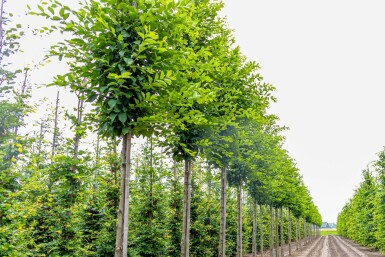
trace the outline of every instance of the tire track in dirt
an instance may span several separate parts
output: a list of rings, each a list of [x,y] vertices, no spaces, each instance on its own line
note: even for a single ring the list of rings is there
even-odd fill
[[[329,236],[326,236],[324,240],[324,241],[321,251],[321,255],[319,256],[324,257],[332,257],[330,256],[329,245]]]
[[[324,246],[325,237],[318,237],[318,238],[305,248],[298,256],[299,257],[315,257],[319,255],[317,255],[313,254],[319,252],[322,250],[323,244]]]
[[[328,251],[329,255],[332,257],[344,257],[349,255],[342,255],[343,251],[337,244],[333,238],[333,236],[327,236],[330,238],[328,248],[327,250],[325,248],[325,251]]]
[[[333,238],[342,249],[350,255],[347,256],[349,256],[368,257],[369,256],[360,251],[353,246],[347,243],[338,236],[334,236]]]

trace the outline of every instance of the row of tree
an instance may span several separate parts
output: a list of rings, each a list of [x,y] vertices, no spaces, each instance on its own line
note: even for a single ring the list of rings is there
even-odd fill
[[[339,234],[349,238],[363,245],[374,247],[384,252],[385,250],[385,150],[378,153],[378,158],[374,163],[373,167],[376,168],[374,172],[369,169],[369,167],[363,171],[363,180],[359,186],[355,191],[354,195],[344,207],[338,217],[337,229]]]
[[[66,138],[60,133],[64,126],[60,119],[59,94],[53,109],[51,121],[44,119],[37,122],[38,130],[34,133],[19,135],[19,128],[24,126],[23,120],[33,108],[28,103],[29,95],[26,69],[21,91],[13,86],[17,73],[2,69],[1,100],[1,143],[0,156],[3,160],[1,170],[0,244],[2,256],[144,256],[208,256],[243,255],[243,251],[253,252],[301,238],[311,238],[322,219],[304,184],[293,160],[282,147],[283,141],[275,116],[265,113],[273,98],[271,94],[273,87],[263,82],[256,63],[247,61],[241,53],[223,19],[218,14],[222,7],[221,3],[207,0],[195,1],[136,1],[104,0],[81,3],[79,8],[71,8],[57,0],[41,2],[34,14],[58,23],[41,28],[40,33],[62,32],[66,39],[52,47],[49,55],[68,60],[69,72],[56,77],[52,84],[68,88],[76,95],[78,103],[74,113],[66,111],[67,122],[74,135]],[[2,53],[13,53],[21,26],[17,24],[16,29],[1,30]],[[136,154],[132,154],[134,138],[145,142]],[[94,144],[82,143],[87,135],[94,134]],[[3,8],[6,1],[2,0],[2,24],[6,25]],[[123,148],[120,160],[117,153],[117,147]],[[84,105],[88,103],[93,109],[87,112]],[[256,240],[259,220],[259,240]]]

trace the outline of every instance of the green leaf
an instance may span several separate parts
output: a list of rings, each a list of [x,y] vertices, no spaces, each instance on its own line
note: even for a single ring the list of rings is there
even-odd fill
[[[124,127],[122,130],[122,134],[124,135],[128,133],[129,131],[129,127]]]
[[[127,71],[125,72],[123,72],[120,76],[120,78],[130,78],[132,73]]]
[[[87,98],[86,102],[93,102],[97,97],[98,96],[94,93],[90,93],[88,96],[88,100]]]
[[[110,99],[108,102],[108,106],[109,104],[110,108],[114,108],[117,102],[117,100],[115,99]]]
[[[129,65],[133,64],[133,59],[125,57],[123,58],[126,64]]]
[[[54,13],[54,9],[52,7],[48,7],[48,9],[53,15]]]
[[[127,114],[123,112],[119,113],[118,117],[120,121],[124,124],[127,120]]]

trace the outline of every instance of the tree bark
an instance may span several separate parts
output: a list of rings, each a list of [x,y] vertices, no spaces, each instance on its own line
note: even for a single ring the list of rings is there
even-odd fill
[[[57,133],[58,121],[58,117],[59,99],[59,92],[58,90],[57,95],[55,110],[54,126],[53,135],[52,148],[51,155],[51,163],[55,154],[57,141]]]
[[[307,234],[306,236],[307,232],[306,229],[307,231],[306,225],[306,221],[304,218],[304,224],[303,222],[304,228],[304,236],[303,234],[304,245],[308,244],[307,243]]]
[[[296,227],[296,233],[297,249],[296,248],[297,252],[300,251],[301,251],[301,247],[299,239],[300,239],[300,235],[299,231],[300,233],[299,228],[300,230],[299,225],[299,218],[297,218]]]
[[[262,205],[260,205],[260,249],[261,257],[263,257],[264,246],[263,229],[263,212]]]
[[[257,251],[257,201],[258,200],[254,199],[253,204],[253,225],[252,242],[252,256],[255,257],[256,257]]]
[[[118,219],[116,235],[116,240],[115,257],[126,257],[127,255],[128,226],[129,210],[129,183],[130,179],[131,159],[131,129],[127,134],[123,136],[122,157],[121,183],[120,190],[120,197],[118,215]]]
[[[283,223],[283,207],[281,207],[280,210],[280,232],[281,248],[281,256],[284,257],[284,247],[283,249],[284,243],[284,239],[283,234],[284,236]]]
[[[276,235],[275,233],[276,239],[276,257],[279,257],[280,256],[279,245],[279,227],[278,225],[279,221],[279,217],[278,210],[277,208],[273,208],[275,209],[275,223]]]
[[[185,159],[185,165],[184,186],[184,200],[183,205],[184,203],[183,218],[182,238],[181,241],[181,257],[188,257],[189,255],[189,245],[190,223],[190,215],[191,193],[191,160]]]
[[[291,228],[292,230],[291,214],[291,210],[289,209],[288,209],[288,245],[289,255],[290,257],[292,253],[291,244],[292,238],[291,240],[292,233]]]
[[[0,64],[2,63],[2,59],[3,53],[2,54],[3,38],[3,24],[4,20],[3,22],[4,6],[5,0],[1,0],[0,15]]]
[[[76,128],[80,126],[82,122],[83,106],[84,101],[80,99],[78,99],[77,117],[77,121]],[[79,135],[75,130],[74,147],[74,155],[75,159],[77,159],[79,150],[79,147],[81,135]]]
[[[273,219],[273,210],[271,204],[270,207],[270,211],[269,209],[270,213],[270,233],[269,237],[270,237],[269,247],[271,252],[270,251],[270,256],[273,257],[274,257],[274,242],[273,225],[274,225],[273,222],[274,222]]]
[[[227,176],[227,170],[225,166],[221,168],[221,187],[220,208],[220,227],[219,248],[219,257],[225,257],[226,253],[226,196]]]
[[[239,179],[238,190],[237,198],[238,204],[238,223],[237,244],[237,257],[242,257],[242,179]]]
[[[28,69],[25,69],[24,78],[23,84],[20,92],[20,94],[22,97],[25,93],[27,86]],[[14,130],[14,134],[15,140],[16,140],[18,133],[19,125],[15,126]],[[23,112],[19,117],[19,120],[21,120],[24,116]],[[21,102],[24,104],[24,101]],[[1,23],[1,18],[0,21]],[[1,50],[0,52],[1,54]]]

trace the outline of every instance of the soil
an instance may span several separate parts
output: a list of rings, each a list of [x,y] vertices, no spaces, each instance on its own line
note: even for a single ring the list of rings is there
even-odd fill
[[[292,242],[292,256],[297,257],[385,257],[385,255],[379,253],[374,250],[369,248],[363,247],[345,238],[335,235],[329,235],[327,236],[320,236],[313,239],[309,242],[305,243],[303,240],[301,243],[301,250],[297,251],[296,248],[297,244],[294,242]],[[284,250],[285,256],[289,256],[288,249],[288,245],[284,245]],[[263,257],[270,257],[270,251],[264,251]],[[252,257],[251,253],[244,256],[247,257]],[[274,251],[274,257],[281,257],[280,255],[276,255]],[[256,256],[260,257],[262,255],[259,254]]]

